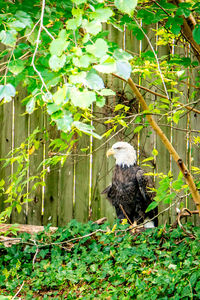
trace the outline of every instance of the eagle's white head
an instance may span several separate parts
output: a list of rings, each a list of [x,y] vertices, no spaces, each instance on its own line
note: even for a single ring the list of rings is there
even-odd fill
[[[136,152],[132,145],[126,142],[116,142],[107,152],[107,157],[110,155],[114,155],[116,162],[117,165],[127,166],[129,167],[135,164],[136,164]]]

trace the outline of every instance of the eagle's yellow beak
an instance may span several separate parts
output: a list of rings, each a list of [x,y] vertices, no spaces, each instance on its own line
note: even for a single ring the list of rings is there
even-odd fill
[[[112,148],[108,150],[106,154],[107,157],[111,156],[109,155],[114,155],[115,153],[113,149]]]

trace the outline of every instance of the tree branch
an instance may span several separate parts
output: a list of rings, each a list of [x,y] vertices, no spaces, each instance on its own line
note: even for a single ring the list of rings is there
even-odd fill
[[[150,114],[147,114],[146,117],[150,124],[153,129],[160,138],[164,145],[172,156],[174,160],[177,164],[182,173],[189,188],[194,201],[195,202],[200,216],[200,196],[197,188],[195,184],[192,176],[183,161],[174,148],[164,133],[158,125]],[[130,77],[127,81],[127,82],[134,93],[136,97],[140,103],[143,110],[148,111],[149,109],[143,97],[136,86],[131,78]],[[114,74],[111,74],[114,76],[121,79],[121,80],[125,80]]]

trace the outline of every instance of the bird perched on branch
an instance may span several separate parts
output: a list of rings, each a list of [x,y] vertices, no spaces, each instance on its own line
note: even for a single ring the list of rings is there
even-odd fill
[[[157,226],[157,218],[151,221],[150,220],[157,215],[157,207],[147,213],[146,210],[149,205],[153,200],[154,194],[151,190],[154,186],[151,176],[145,175],[145,171],[136,164],[136,152],[132,145],[126,142],[116,142],[107,152],[107,157],[113,154],[116,160],[116,164],[113,175],[112,180],[112,184],[107,187],[101,194],[106,194],[108,199],[115,208],[117,216],[120,220],[127,219],[131,223],[135,223],[139,224],[145,222],[147,222],[143,227],[150,228]]]

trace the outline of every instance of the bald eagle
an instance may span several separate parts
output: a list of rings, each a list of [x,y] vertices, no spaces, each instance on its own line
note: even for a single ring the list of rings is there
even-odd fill
[[[137,224],[145,222],[145,227],[150,228],[157,226],[157,218],[151,221],[149,220],[157,215],[157,208],[154,209],[146,213],[146,209],[153,200],[154,194],[149,188],[154,188],[153,182],[150,176],[145,175],[145,171],[136,164],[136,152],[132,145],[126,142],[116,142],[107,152],[107,157],[113,154],[116,160],[116,164],[113,175],[112,180],[112,184],[107,187],[101,194],[106,194],[108,199],[115,208],[117,216],[120,220],[125,219],[132,223],[137,222]]]

